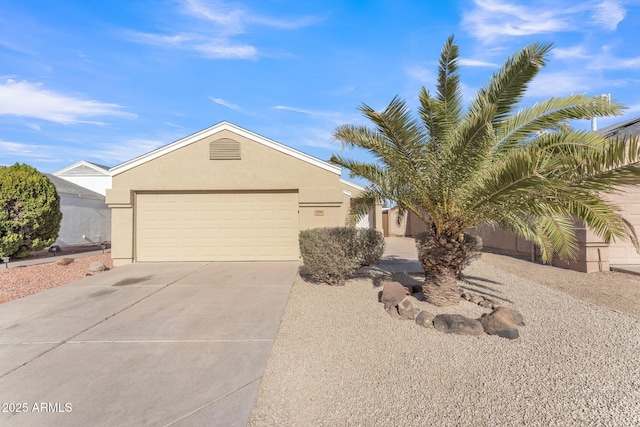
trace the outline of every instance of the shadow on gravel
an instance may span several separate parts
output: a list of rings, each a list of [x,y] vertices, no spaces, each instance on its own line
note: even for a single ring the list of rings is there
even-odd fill
[[[473,276],[465,276],[462,282],[467,286],[460,286],[464,290],[471,291],[496,300],[500,300],[508,303],[512,303],[514,302],[497,294],[496,292],[500,292],[495,288],[499,286],[504,286],[504,283],[497,282],[479,277]],[[487,284],[482,284],[478,282],[484,282]]]

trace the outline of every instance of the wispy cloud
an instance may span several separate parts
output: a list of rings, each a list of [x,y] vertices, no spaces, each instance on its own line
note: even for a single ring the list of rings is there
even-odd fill
[[[475,0],[475,8],[463,14],[462,26],[475,37],[484,41],[492,41],[499,36],[521,36],[565,30],[569,24],[566,13],[561,10],[555,10],[547,8],[537,9],[521,5],[512,4],[499,0]]]
[[[586,46],[579,45],[577,46],[562,48],[555,48],[552,52],[552,57],[562,60],[571,60],[573,59],[581,61],[581,67],[593,70],[611,70],[634,69],[640,69],[640,56],[624,57],[619,57],[614,54],[612,48],[608,46],[602,46],[598,49],[593,49],[589,50]]]
[[[147,44],[167,48],[175,48],[194,51],[199,53],[205,57],[215,59],[254,59],[257,55],[257,49],[253,46],[234,42],[225,37],[216,36],[196,33],[183,33],[171,35],[147,33],[128,31],[124,33],[130,41],[143,44]]]
[[[496,67],[499,65],[497,64],[481,60],[469,58],[460,58],[458,63],[462,66],[475,67]]]
[[[322,117],[336,117],[340,114],[333,112],[319,111],[315,110],[311,110],[299,108],[287,106],[283,106],[279,105],[272,108],[280,110],[290,111],[307,115],[311,116]]]
[[[263,26],[283,30],[294,30],[320,22],[320,18],[312,16],[296,17],[281,19],[261,15],[241,6],[213,0],[181,0],[180,5],[180,13],[189,17],[188,30],[179,28],[171,30],[167,33],[149,33],[133,31],[125,31],[125,36],[133,42],[165,47],[194,51],[205,57],[215,59],[255,59],[258,55],[258,50],[255,46],[235,40],[242,34],[246,33],[249,27],[256,26]]]
[[[17,162],[24,162],[55,163],[61,161],[58,150],[52,150],[51,147],[35,144],[20,143],[1,140],[0,141],[0,165],[6,165],[13,164]]]
[[[422,84],[432,84],[436,79],[436,75],[435,71],[437,66],[435,65],[431,68],[426,68],[421,66],[415,65],[417,66],[412,66],[405,69],[405,72],[409,78],[413,79]]]
[[[289,19],[279,19],[254,13],[250,10],[238,5],[227,4],[222,1],[214,0],[207,1],[199,0],[184,0],[182,3],[184,7],[184,12],[195,17],[200,17],[219,25],[228,32],[234,34],[239,34],[243,32],[247,24],[255,24],[278,29],[296,29],[312,25],[320,21],[319,17],[311,16],[296,17]]]
[[[92,119],[98,117],[113,116],[129,118],[133,118],[137,115],[126,112],[123,106],[116,104],[78,98],[44,88],[42,84],[31,83],[26,81],[17,82],[10,79],[4,84],[0,84],[0,115],[7,115],[33,118],[67,125],[81,123],[102,124],[104,123]]]
[[[223,106],[232,110],[240,112],[244,112],[242,108],[241,107],[237,105],[220,98],[216,98],[209,96],[209,99],[215,103]]]
[[[567,72],[541,73],[535,78],[529,87],[527,94],[531,96],[539,97],[565,96],[571,94],[592,92],[594,89],[594,85],[586,79],[585,75],[569,71]]]
[[[599,26],[611,31],[615,30],[617,26],[626,16],[626,11],[620,3],[616,1],[607,0],[600,3],[595,6],[591,16],[592,18],[592,22],[597,26]]]
[[[607,0],[599,2],[589,1],[577,3],[569,2],[539,3],[535,6],[524,5],[505,0],[474,0],[475,6],[463,14],[462,27],[473,36],[482,41],[488,43],[504,36],[524,36],[556,32],[583,31],[585,22],[589,21],[595,26],[611,31],[615,30],[617,26],[626,16],[626,12],[619,1]]]

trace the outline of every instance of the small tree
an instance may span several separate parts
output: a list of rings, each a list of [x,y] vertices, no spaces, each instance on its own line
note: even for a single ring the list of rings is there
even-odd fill
[[[537,244],[545,261],[550,261],[556,252],[564,260],[574,260],[579,249],[573,221],[579,219],[606,241],[628,238],[640,249],[634,229],[607,196],[635,183],[640,177],[640,138],[608,139],[599,133],[576,130],[569,125],[573,119],[621,115],[622,105],[603,101],[584,95],[551,98],[528,107],[520,105],[529,84],[545,64],[551,44],[532,44],[515,53],[465,107],[459,73],[458,47],[452,36],[445,44],[441,54],[435,95],[423,88],[420,92],[417,118],[412,114],[405,102],[396,97],[381,113],[364,104],[360,109],[374,126],[344,125],[335,129],[334,138],[350,148],[359,147],[370,152],[377,161],[368,163],[334,155],[330,161],[351,171],[352,175],[367,179],[371,183],[355,202],[359,212],[381,199],[395,200],[401,212],[410,211],[427,225],[427,233],[419,242],[419,259],[425,271],[424,293],[427,301],[436,305],[457,304],[460,299],[457,279],[461,270],[475,255],[479,242],[465,234],[482,223],[500,227]]]
[[[40,250],[50,245],[57,239],[62,217],[59,197],[54,186],[48,178],[31,166],[17,163],[9,167],[0,167],[0,257],[24,257],[30,252]]]

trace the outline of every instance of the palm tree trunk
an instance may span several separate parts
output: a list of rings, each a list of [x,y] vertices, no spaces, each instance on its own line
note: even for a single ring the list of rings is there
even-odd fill
[[[426,301],[437,306],[445,306],[458,304],[460,300],[460,290],[458,284],[458,278],[454,269],[440,269],[437,274],[431,276],[425,280],[422,290]]]

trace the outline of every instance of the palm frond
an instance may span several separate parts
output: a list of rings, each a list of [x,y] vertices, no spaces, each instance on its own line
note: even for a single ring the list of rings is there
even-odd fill
[[[529,84],[545,64],[545,60],[553,45],[549,43],[534,43],[527,46],[505,61],[501,69],[491,77],[488,85],[480,90],[476,99],[472,104],[474,109],[479,110],[486,104],[496,104],[496,113],[492,122],[495,128],[499,128],[500,123],[509,115],[514,112],[517,105],[522,99],[527,89]]]

